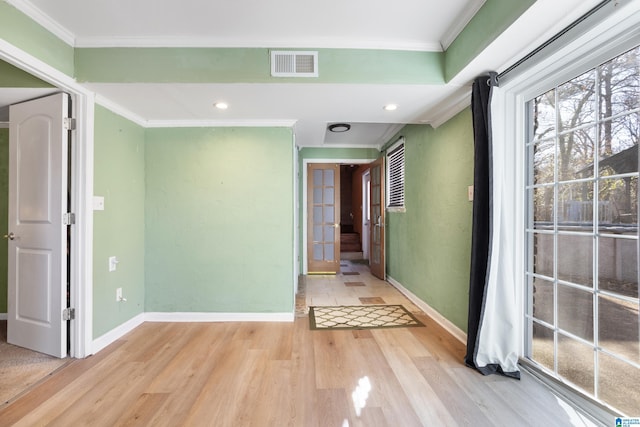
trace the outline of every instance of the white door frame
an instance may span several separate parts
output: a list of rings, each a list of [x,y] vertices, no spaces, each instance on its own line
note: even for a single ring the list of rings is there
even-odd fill
[[[93,178],[94,167],[93,163],[94,145],[94,94],[76,83],[72,78],[7,42],[0,39],[0,58],[71,95],[73,112],[76,119],[76,130],[72,136],[71,195],[71,208],[76,217],[76,224],[72,227],[71,240],[72,250],[71,254],[70,289],[71,306],[75,308],[75,320],[71,321],[69,340],[71,344],[70,357],[83,358],[91,354],[93,337],[92,327],[93,321],[92,268],[93,246]]]
[[[308,274],[307,255],[307,213],[307,165],[313,163],[323,163],[346,164],[369,164],[377,159],[330,159],[324,158],[320,159],[312,158],[307,159],[303,159],[302,176],[303,180],[302,187],[302,221],[300,225],[300,228],[302,232],[302,245],[300,246],[302,255],[302,267],[303,269],[302,274]]]

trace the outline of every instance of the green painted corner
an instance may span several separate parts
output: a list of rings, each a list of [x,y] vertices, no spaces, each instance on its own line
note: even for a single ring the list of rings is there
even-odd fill
[[[69,76],[74,76],[74,48],[66,43],[31,19],[14,7],[4,1],[0,1],[0,37],[8,42],[32,55]]]
[[[7,234],[8,216],[9,166],[9,128],[0,128],[0,235]],[[8,241],[4,238],[0,244],[0,313],[7,313],[8,308],[7,304],[8,298]]]
[[[183,128],[179,129],[146,129],[146,312],[293,313],[293,281],[293,134],[290,128]]]
[[[0,60],[0,88],[51,88],[53,86],[14,66],[4,61]]]
[[[387,213],[387,274],[396,280],[462,330],[467,329],[468,287],[470,262],[472,203],[468,201],[467,188],[473,181],[473,136],[471,112],[467,109],[436,129],[426,125],[408,125],[400,131],[405,138],[405,185],[406,213]]]
[[[440,84],[444,82],[444,57],[443,53],[403,51],[352,49],[319,49],[319,78],[273,78],[270,73],[270,49],[262,48],[76,48],[75,53],[76,76],[79,82],[94,82],[201,83],[353,83],[360,84],[373,83]]]
[[[536,0],[487,0],[484,4],[445,52],[445,81],[449,81],[453,78],[503,32],[511,25],[530,7],[534,4]]]
[[[94,212],[93,283],[93,338],[97,338],[144,311],[145,300],[144,245],[145,220],[144,216],[145,186],[145,149],[143,128],[97,105],[95,112],[94,171],[94,195],[105,197],[105,210]],[[108,260],[109,256],[116,256],[120,262],[114,272],[108,272]],[[116,302],[116,290],[122,288],[126,302]]]

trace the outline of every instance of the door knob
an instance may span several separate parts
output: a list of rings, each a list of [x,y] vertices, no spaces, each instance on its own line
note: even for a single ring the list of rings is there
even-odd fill
[[[14,240],[15,238],[15,234],[12,232],[8,233],[10,234],[6,234],[5,233],[4,238],[10,240]]]

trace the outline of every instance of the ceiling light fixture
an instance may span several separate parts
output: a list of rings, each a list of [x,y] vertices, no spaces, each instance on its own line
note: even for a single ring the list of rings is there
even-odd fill
[[[399,107],[395,104],[388,104],[383,107],[385,111],[393,111],[397,109]]]
[[[218,102],[214,104],[215,107],[221,110],[226,110],[228,108],[228,104],[224,102]]]
[[[342,123],[335,123],[337,124],[333,124],[328,127],[328,130],[332,132],[337,133],[345,132],[350,130],[351,126],[350,124]]]

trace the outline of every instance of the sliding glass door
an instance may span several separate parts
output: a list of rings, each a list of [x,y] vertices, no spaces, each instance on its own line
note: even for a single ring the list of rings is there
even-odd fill
[[[638,150],[640,138],[640,46],[602,64],[530,100],[527,145],[528,172],[526,184],[528,207],[526,234],[527,253],[525,322],[527,326],[526,355],[539,366],[585,393],[630,415],[636,415],[640,404],[640,365],[638,267]]]

